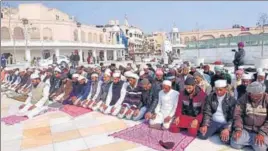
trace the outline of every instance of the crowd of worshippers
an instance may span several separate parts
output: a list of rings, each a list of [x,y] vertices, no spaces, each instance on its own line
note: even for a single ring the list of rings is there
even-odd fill
[[[266,151],[268,143],[268,129],[267,112],[268,114],[267,74],[261,69],[257,69],[256,73],[245,73],[242,68],[236,71],[234,78],[221,66],[215,66],[213,72],[208,64],[201,68],[191,67],[189,64],[161,66],[162,65],[153,66],[149,64],[140,66],[133,64],[117,67],[114,63],[106,67],[102,64],[91,67],[61,68],[55,65],[50,65],[46,68],[9,69],[5,68],[1,70],[2,91],[6,96],[26,97],[25,103],[19,107],[19,112],[18,114],[32,118],[46,109],[47,105],[53,102],[78,106],[114,116],[119,118],[137,121],[142,120],[148,122],[151,128],[166,130],[175,133],[186,130],[189,135],[196,136],[202,139],[207,139],[213,135],[218,135],[223,142],[232,146],[233,148],[240,149],[246,146],[250,146],[257,151]]]

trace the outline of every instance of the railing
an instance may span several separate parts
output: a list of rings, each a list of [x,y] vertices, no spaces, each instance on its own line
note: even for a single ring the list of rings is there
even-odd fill
[[[241,41],[245,43],[245,46],[261,46],[263,41],[263,45],[268,45],[268,33],[264,33],[263,35],[254,35],[240,36],[221,38],[213,39],[197,41],[192,42],[188,42],[185,49],[199,49],[218,48],[225,48],[237,46],[237,43],[241,42]]]
[[[87,47],[104,48],[118,48],[123,49],[125,48],[123,44],[110,44],[92,43],[82,42],[66,41],[60,40],[62,41],[56,41],[46,40],[42,41],[38,40],[28,40],[27,42],[27,46],[30,47],[32,46],[37,47]],[[16,40],[15,43],[11,40],[1,40],[1,47],[13,47],[14,45],[17,47],[25,47],[26,43],[26,41],[24,40]]]

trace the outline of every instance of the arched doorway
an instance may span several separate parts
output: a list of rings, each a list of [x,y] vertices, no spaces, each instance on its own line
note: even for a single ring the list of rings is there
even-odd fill
[[[104,51],[100,51],[99,53],[99,57],[100,61],[104,61]],[[97,57],[98,59],[98,56]]]
[[[46,59],[52,56],[52,54],[51,50],[44,50],[43,49],[42,54],[43,59]]]
[[[23,40],[26,38],[24,36],[24,32],[22,28],[20,27],[15,27],[14,30],[14,39],[19,40]]]
[[[4,40],[10,40],[10,35],[9,28],[5,27],[1,27],[1,39]]]

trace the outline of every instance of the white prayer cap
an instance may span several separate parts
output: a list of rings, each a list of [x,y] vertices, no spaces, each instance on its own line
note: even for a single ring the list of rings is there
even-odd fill
[[[113,72],[117,73],[121,73],[121,71],[120,70],[116,70]]]
[[[31,79],[34,79],[39,78],[39,75],[37,74],[32,74],[31,77]]]
[[[227,86],[227,81],[225,80],[219,80],[215,81],[215,87],[218,88],[222,88]]]
[[[50,65],[48,65],[49,68],[53,68],[52,67],[51,63]]]
[[[137,80],[139,79],[139,76],[138,75],[134,73],[130,73],[127,78],[133,78]]]
[[[124,74],[125,77],[129,77],[130,73],[131,74],[133,73],[130,71],[126,71]]]
[[[145,74],[145,71],[141,70],[143,71],[140,71],[139,75],[141,76]]]
[[[33,68],[29,68],[28,71],[33,72]]]
[[[143,65],[143,69],[148,69],[148,66],[147,65]]]
[[[265,76],[265,72],[261,71],[256,74],[259,76]]]
[[[118,78],[122,75],[120,73],[116,72],[114,73],[113,74],[113,75],[114,78]]]
[[[263,69],[261,68],[257,68],[256,72],[257,70],[257,73],[262,72],[263,72]]]
[[[166,85],[171,87],[172,86],[172,82],[168,80],[164,80],[163,83],[163,85]]]
[[[250,74],[243,74],[242,77],[242,79],[247,80],[252,80],[252,75]]]
[[[171,65],[168,65],[168,68],[171,69],[173,68],[173,65],[169,64]]]
[[[57,67],[53,70],[56,72],[62,73],[61,72],[61,70]]]
[[[72,78],[77,78],[81,75],[77,74],[74,74],[73,73]]]
[[[85,79],[85,80],[87,79],[83,76],[81,74],[78,78],[79,81]]]
[[[94,73],[90,76],[93,77],[97,77],[100,76],[96,73]]]
[[[107,71],[105,71],[104,74],[110,76],[111,76],[111,72]]]
[[[19,72],[18,69],[15,73],[16,75],[20,73]]]
[[[111,71],[108,67],[106,70],[105,68],[105,72],[107,72],[111,73]]]

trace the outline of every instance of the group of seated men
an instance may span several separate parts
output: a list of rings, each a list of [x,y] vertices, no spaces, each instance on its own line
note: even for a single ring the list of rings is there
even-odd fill
[[[134,121],[143,120],[148,121],[150,127],[157,129],[164,129],[174,133],[178,133],[186,128],[188,135],[197,136],[201,139],[207,139],[218,132],[222,141],[231,145],[233,148],[240,149],[246,146],[250,146],[257,151],[266,151],[268,143],[268,126],[267,115],[268,111],[267,76],[261,68],[255,74],[244,73],[243,69],[236,70],[234,79],[220,66],[215,67],[215,73],[211,71],[209,65],[205,65],[203,68],[189,67],[189,63],[175,66],[162,66],[152,67],[150,64],[141,66],[137,66],[133,64],[129,64],[125,67],[121,66],[118,69],[114,63],[107,67],[102,65],[87,68],[82,66],[75,68],[62,68],[55,65],[50,65],[46,68],[32,69],[34,68],[20,69],[1,69],[2,92],[10,97],[26,97],[25,103],[19,107],[19,115],[26,116],[32,118],[47,109],[48,104],[52,102],[73,105],[90,109],[103,113]]]

